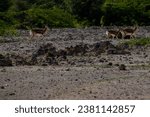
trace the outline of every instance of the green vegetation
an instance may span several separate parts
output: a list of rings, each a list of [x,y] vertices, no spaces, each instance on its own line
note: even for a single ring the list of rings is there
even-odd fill
[[[105,21],[104,24],[107,25],[150,25],[150,2],[149,4],[148,0],[114,0],[106,0],[106,1],[102,8],[105,17],[104,20]]]
[[[53,9],[46,9],[34,8],[27,11],[26,12],[26,17],[28,17],[24,20],[26,20],[26,24],[29,26],[34,26],[34,25],[38,26],[42,26],[46,24],[50,26],[51,27],[75,27],[76,24],[75,23],[77,22],[73,16],[67,12],[62,9],[55,7],[51,8]]]
[[[149,0],[0,0],[0,35],[3,35],[8,33],[13,34],[15,31],[15,29],[28,29],[32,27],[42,27],[46,24],[50,27],[76,27],[89,26],[96,25],[94,26],[125,25],[150,25],[150,5]]]
[[[126,44],[130,46],[146,46],[150,45],[150,38],[145,38],[141,39],[133,39],[126,42],[123,43]]]

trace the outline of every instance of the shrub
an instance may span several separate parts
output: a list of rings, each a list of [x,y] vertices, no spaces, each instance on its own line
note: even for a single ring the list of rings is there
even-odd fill
[[[150,38],[145,38],[141,39],[136,39],[130,40],[124,43],[124,44],[128,44],[130,46],[145,46],[150,45]]]
[[[26,21],[30,24],[29,25],[41,26],[47,24],[52,27],[75,27],[75,23],[77,22],[73,16],[69,13],[61,9],[55,7],[52,9],[41,9],[37,8],[28,10],[27,13],[28,17],[27,15]]]
[[[120,0],[116,0],[115,2],[112,0],[106,0],[105,4],[103,4],[102,9],[102,10],[104,14],[104,25],[137,25],[135,24],[142,25],[150,25],[150,14],[149,14],[147,9],[149,9],[148,4],[146,1],[146,0],[145,1],[139,0],[133,1],[135,0],[123,0],[125,1]]]

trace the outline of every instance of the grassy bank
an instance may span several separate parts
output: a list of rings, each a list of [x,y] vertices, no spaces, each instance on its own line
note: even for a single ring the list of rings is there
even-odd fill
[[[126,44],[130,46],[149,46],[150,44],[150,37],[149,38],[145,38],[137,39],[133,39],[122,43],[125,44]]]

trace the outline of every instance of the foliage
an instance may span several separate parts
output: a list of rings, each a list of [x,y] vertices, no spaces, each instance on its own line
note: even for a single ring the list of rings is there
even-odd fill
[[[28,25],[32,26],[36,25],[34,26],[39,26],[39,27],[47,24],[48,26],[53,27],[75,27],[75,23],[76,21],[74,17],[72,15],[65,11],[59,8],[55,7],[52,8],[54,9],[41,9],[39,8],[31,9],[26,12],[27,14],[26,22],[28,22]]]
[[[134,39],[126,42],[123,44],[126,44],[130,46],[145,46],[150,45],[150,38],[144,38],[142,39]]]
[[[0,13],[0,19],[1,17],[0,22],[0,27],[1,25],[0,32],[0,36],[3,36],[1,35],[5,36],[16,35],[17,34],[16,30],[15,25],[17,25],[17,21],[13,19],[15,18],[12,17],[13,14],[9,13]]]
[[[138,25],[136,24],[141,25],[150,25],[150,16],[149,12],[150,10],[148,6],[150,5],[150,4],[148,4],[147,0],[142,1],[140,0],[124,0],[124,2],[121,2],[121,0],[117,0],[114,2],[111,1],[113,0],[106,0],[105,4],[103,4],[102,8],[104,15],[104,25]]]
[[[8,10],[11,5],[11,0],[0,0],[0,12],[4,12]]]
[[[8,36],[6,37],[10,36],[14,36],[18,35],[17,31],[15,31],[17,30],[12,27],[3,27],[5,28],[0,28],[0,36]]]
[[[123,25],[150,25],[150,5],[149,0],[0,0],[0,34],[3,34],[4,29],[10,28],[13,29],[19,29],[30,28],[35,26],[40,27],[47,24],[51,27],[82,27],[96,25],[96,26]]]
[[[72,0],[73,2],[72,1],[73,7],[73,12],[77,17],[78,19],[82,21],[82,20],[89,21],[89,24],[92,25],[100,25],[100,19],[102,14],[101,9],[102,3],[103,5],[104,0]]]

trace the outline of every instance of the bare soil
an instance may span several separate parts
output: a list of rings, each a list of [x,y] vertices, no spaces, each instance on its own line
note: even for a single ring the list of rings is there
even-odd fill
[[[36,37],[32,40],[30,40],[29,33],[28,31],[20,31],[19,36],[15,37],[0,37],[0,40],[8,40],[4,43],[0,43],[0,99],[9,100],[7,99],[16,100],[23,100],[21,99],[29,100],[44,99],[42,100],[57,99],[127,99],[150,99],[150,46],[138,46],[130,47],[124,44],[119,44],[124,41],[128,41],[128,39],[124,40],[125,39],[106,39],[105,35],[105,31],[109,28],[117,28],[115,27],[107,27],[101,28],[95,27],[91,27],[86,29],[52,29],[42,40],[42,37]],[[137,33],[137,38],[140,39],[142,37],[150,37],[150,27],[140,27]]]

